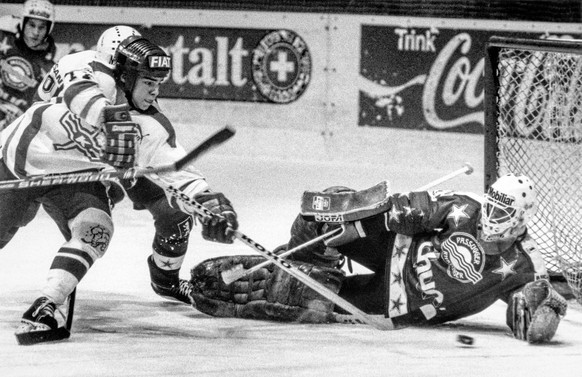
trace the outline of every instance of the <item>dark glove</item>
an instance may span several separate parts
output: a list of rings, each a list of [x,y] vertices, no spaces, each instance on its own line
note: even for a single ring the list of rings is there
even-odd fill
[[[202,235],[204,239],[227,244],[233,243],[233,234],[232,230],[236,230],[238,227],[237,215],[230,201],[222,193],[216,192],[204,192],[196,195],[194,199],[215,215],[212,216],[200,218],[202,225]]]
[[[104,118],[104,122],[102,128],[102,133],[105,139],[100,152],[100,160],[118,169],[128,169],[135,165],[138,136],[138,128],[136,123],[132,122],[128,104],[121,105],[109,106],[105,107],[103,114]]]

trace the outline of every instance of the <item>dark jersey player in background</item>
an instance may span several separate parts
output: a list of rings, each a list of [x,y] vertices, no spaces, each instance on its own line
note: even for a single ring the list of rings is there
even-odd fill
[[[484,197],[468,193],[448,191],[393,193],[384,203],[369,203],[359,219],[339,224],[314,221],[313,213],[302,210],[291,228],[291,238],[285,248],[290,249],[341,225],[341,232],[326,240],[298,251],[289,257],[307,273],[367,313],[381,314],[408,325],[432,325],[462,318],[482,311],[499,299],[508,304],[506,321],[516,338],[535,343],[550,341],[555,333],[560,320],[566,312],[567,301],[551,287],[544,262],[535,242],[527,232],[527,224],[535,214],[537,201],[532,182],[526,177],[509,174],[498,179]],[[236,256],[210,259],[192,269],[193,303],[198,310],[217,316],[316,322],[332,322],[345,317],[334,315],[334,304],[320,304],[324,300],[272,265],[226,286],[219,273],[241,263],[245,269],[262,262],[263,258],[252,256]],[[343,258],[349,258],[370,269],[372,274],[346,276],[340,269]],[[344,187],[333,187],[317,194],[322,201],[336,195],[352,195],[361,199],[358,192]],[[311,205],[313,197],[304,195],[303,209]],[[347,208],[354,218],[357,208]],[[376,213],[370,214],[369,208],[377,208]],[[355,204],[363,200],[347,200]]]
[[[5,16],[0,19],[0,130],[4,128],[31,106],[35,92],[39,83],[54,64],[55,44],[51,34],[55,21],[55,10],[53,4],[46,0],[29,0],[24,3],[22,17]]]

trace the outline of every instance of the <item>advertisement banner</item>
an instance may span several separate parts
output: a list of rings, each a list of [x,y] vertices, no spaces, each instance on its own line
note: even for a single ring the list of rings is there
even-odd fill
[[[482,133],[484,122],[484,82],[483,78],[485,45],[492,35],[509,36],[520,38],[539,38],[540,34],[498,32],[490,30],[469,30],[383,26],[363,24],[361,37],[359,92],[359,113],[358,126],[364,126],[440,130],[475,133]]]
[[[312,66],[310,52],[303,38],[292,30],[245,29],[156,26],[146,29],[133,26],[143,35],[162,47],[171,56],[173,69],[170,77],[161,89],[160,97],[173,98],[219,100],[249,102],[266,102],[278,104],[291,103],[301,96],[310,82]],[[101,33],[112,25],[96,25],[88,31],[85,24],[60,24],[55,29],[54,37],[57,42],[60,55],[94,47]]]

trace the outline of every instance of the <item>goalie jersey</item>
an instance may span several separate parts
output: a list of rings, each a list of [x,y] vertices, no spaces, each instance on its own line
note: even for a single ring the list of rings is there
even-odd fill
[[[386,295],[385,310],[389,317],[398,317],[422,308],[433,307],[428,312],[434,313],[425,318],[430,323],[441,323],[477,313],[487,308],[499,299],[506,301],[510,293],[531,281],[548,277],[543,259],[535,241],[526,233],[515,241],[500,248],[497,244],[482,242],[479,238],[481,199],[473,194],[447,191],[415,192],[393,195],[391,209],[381,215],[382,221],[364,222],[368,245],[384,245],[388,243],[385,290]],[[337,249],[350,257],[349,244]],[[380,251],[376,246],[377,252],[386,255],[385,249]],[[353,259],[357,261],[358,257],[354,254]]]

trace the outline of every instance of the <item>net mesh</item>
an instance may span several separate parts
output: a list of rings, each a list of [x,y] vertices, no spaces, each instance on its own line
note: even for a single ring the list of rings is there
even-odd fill
[[[578,300],[582,303],[582,151],[582,56],[574,53],[531,51],[512,48],[502,48],[499,53],[497,71],[499,82],[496,101],[497,110],[498,170],[500,174],[511,172],[528,175],[535,183],[539,202],[539,209],[529,228],[540,247],[550,271],[563,273]]]

